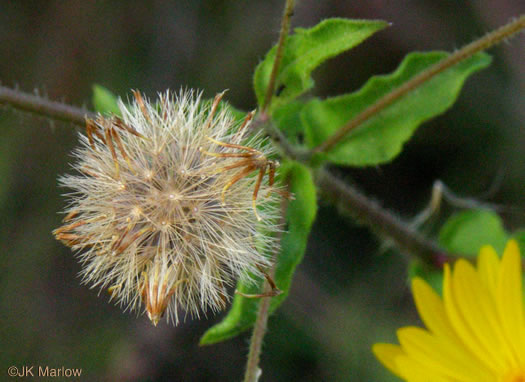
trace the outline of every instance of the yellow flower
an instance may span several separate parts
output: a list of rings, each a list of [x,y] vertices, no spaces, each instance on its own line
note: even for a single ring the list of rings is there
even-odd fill
[[[477,269],[465,260],[457,260],[453,270],[446,263],[444,271],[443,300],[421,278],[415,278],[412,283],[413,294],[418,311],[427,330],[416,327],[407,327],[399,329],[397,335],[401,346],[389,344],[374,344],[373,349],[374,354],[385,366],[402,379],[413,382],[446,382],[450,381],[467,382],[525,382],[525,322],[523,306],[521,260],[517,243],[512,240],[507,244],[501,261],[492,247],[486,246],[481,249],[477,261]]]

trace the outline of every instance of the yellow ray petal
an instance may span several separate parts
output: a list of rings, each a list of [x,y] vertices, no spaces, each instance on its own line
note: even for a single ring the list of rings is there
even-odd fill
[[[483,246],[480,251],[477,261],[478,274],[480,278],[487,286],[491,292],[495,294],[498,277],[499,259],[497,254],[493,247],[489,246]],[[494,294],[494,298],[496,297]]]
[[[409,382],[450,382],[450,379],[443,375],[430,373],[427,367],[410,357],[404,354],[403,354],[396,358],[396,367],[400,372],[402,378]]]
[[[470,355],[468,351],[463,347],[459,347],[444,340],[444,338],[433,335],[427,331],[417,327],[406,327],[399,330],[397,333],[401,346],[408,356],[427,368],[429,373],[446,376],[452,380],[460,382],[468,382],[474,380],[479,382],[486,381],[488,382],[493,380],[493,376],[490,376],[490,371],[481,363]]]
[[[416,306],[422,320],[428,329],[433,333],[440,336],[444,336],[455,342],[459,342],[458,338],[449,322],[441,299],[427,283],[420,278],[417,277],[412,280],[412,290]]]
[[[501,261],[493,249],[488,246],[482,248],[478,257],[477,270],[465,260],[458,260],[452,272],[449,266],[445,264],[443,287],[443,301],[423,279],[415,278],[412,283],[414,299],[420,315],[428,330],[414,327],[407,327],[397,330],[400,346],[381,344],[374,348],[377,357],[394,373],[409,382],[506,382],[522,380],[525,375],[525,305],[523,300],[521,259],[518,246],[515,241],[509,241]]]
[[[491,357],[491,364],[498,370],[502,372],[507,369],[509,359],[512,355],[507,343],[498,317],[496,304],[491,293],[484,283],[482,283],[477,273],[471,265],[465,261],[457,261],[452,277],[454,285],[453,292],[457,306],[463,317],[464,321],[469,328],[471,333],[481,345],[481,350]]]
[[[520,251],[516,241],[510,240],[505,249],[500,268],[499,281],[497,288],[497,299],[499,316],[501,321],[501,325],[505,333],[514,356],[511,358],[515,365],[525,365],[525,328],[523,312],[522,277]]]
[[[400,356],[404,354],[404,352],[400,346],[389,344],[382,343],[378,343],[373,345],[372,350],[374,354],[383,365],[387,368],[393,373],[401,378],[403,377],[399,372],[397,368],[396,359]]]
[[[483,347],[476,335],[472,331],[469,325],[465,320],[463,313],[459,307],[455,297],[454,289],[456,286],[452,278],[449,265],[445,264],[444,270],[443,293],[444,306],[448,317],[452,326],[465,345],[470,351],[472,355],[484,364],[495,374],[498,369],[494,365],[491,357],[483,350]],[[463,260],[459,260],[456,264],[463,262],[466,262]]]

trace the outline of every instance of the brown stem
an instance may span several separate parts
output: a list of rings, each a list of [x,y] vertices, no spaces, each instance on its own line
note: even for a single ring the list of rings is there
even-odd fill
[[[315,152],[321,152],[328,151],[336,145],[351,131],[411,91],[425,83],[437,75],[460,62],[470,57],[476,53],[485,50],[490,47],[515,34],[525,28],[525,14],[521,16],[496,30],[489,33],[483,37],[469,44],[427,69],[417,75],[410,80],[386,95],[357,115],[324,142],[312,150]]]
[[[295,1],[293,0],[286,0],[286,2],[282,19],[281,28],[274,61],[271,74],[261,112],[263,113],[269,108],[274,91],[277,76],[284,51],[284,47],[286,39],[288,34]]]
[[[263,297],[259,305],[256,322],[255,322],[250,343],[250,348],[244,378],[244,382],[256,382],[260,373],[259,364],[263,339],[266,332],[267,324],[269,313],[269,309],[271,301],[271,297]],[[265,292],[267,292],[267,288],[265,288]]]
[[[90,118],[94,118],[95,114],[86,110],[58,102],[52,101],[42,97],[1,86],[0,87],[0,104],[4,104],[23,111],[28,112],[52,119],[70,123],[81,126],[85,126],[86,117]]]

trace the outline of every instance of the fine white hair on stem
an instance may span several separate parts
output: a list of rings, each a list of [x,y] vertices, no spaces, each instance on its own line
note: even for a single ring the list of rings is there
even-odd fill
[[[181,89],[178,94],[167,92],[159,94],[156,102],[149,101],[136,91],[130,105],[119,103],[122,116],[100,116],[87,122],[86,135],[80,134],[80,147],[74,151],[76,174],[61,176],[60,183],[71,190],[64,225],[54,231],[56,238],[76,250],[83,266],[81,273],[83,281],[91,286],[109,290],[112,298],[131,310],[140,309],[141,303],[155,326],[163,315],[177,323],[179,309],[194,317],[208,310],[217,311],[223,308],[229,299],[227,289],[240,277],[249,279],[271,264],[266,254],[276,250],[275,232],[280,229],[275,223],[279,217],[278,198],[284,193],[273,185],[273,172],[269,182],[260,181],[257,172],[275,171],[276,162],[266,159],[273,153],[269,144],[259,133],[249,136],[247,126],[251,118],[250,113],[243,123],[237,123],[231,112],[220,104],[223,92],[212,102],[202,100],[201,93]]]

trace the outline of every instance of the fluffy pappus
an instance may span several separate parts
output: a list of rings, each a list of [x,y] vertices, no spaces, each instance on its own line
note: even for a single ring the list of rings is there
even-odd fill
[[[272,186],[277,163],[266,158],[272,154],[270,146],[260,134],[250,135],[248,127],[253,113],[248,114],[243,123],[238,123],[226,107],[219,108],[223,93],[216,96],[213,102],[204,102],[200,95],[190,91],[180,91],[177,95],[167,92],[160,94],[157,103],[151,103],[136,91],[131,105],[119,104],[122,116],[102,117],[87,121],[86,135],[80,134],[80,147],[74,151],[76,174],[62,176],[59,184],[71,190],[64,225],[53,232],[57,238],[77,252],[83,267],[81,274],[83,281],[91,286],[109,290],[113,298],[126,308],[138,310],[142,304],[155,326],[166,311],[168,320],[179,321],[179,308],[195,317],[209,309],[217,311],[223,308],[229,299],[227,289],[238,277],[250,279],[250,274],[262,276],[261,270],[271,265],[266,254],[276,250],[277,245],[274,233],[278,231],[279,197],[283,192]],[[267,171],[269,182],[262,181]]]

